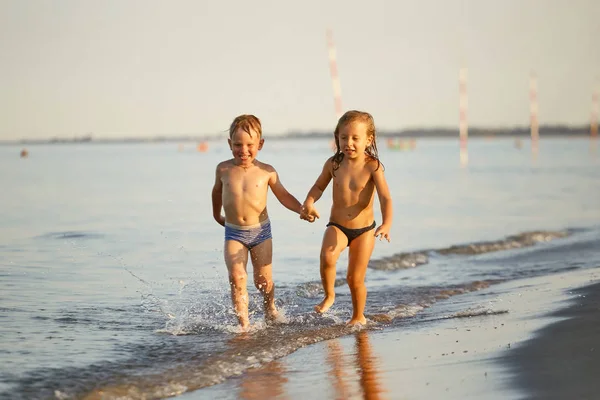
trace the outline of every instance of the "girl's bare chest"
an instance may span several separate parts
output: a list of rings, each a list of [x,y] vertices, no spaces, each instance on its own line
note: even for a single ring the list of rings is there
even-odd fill
[[[333,184],[336,188],[354,191],[359,191],[365,188],[371,183],[370,174],[366,173],[344,173],[334,177],[333,180]]]

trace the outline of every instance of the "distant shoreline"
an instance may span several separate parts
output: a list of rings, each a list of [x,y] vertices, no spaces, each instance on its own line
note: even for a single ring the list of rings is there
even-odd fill
[[[83,143],[90,144],[114,144],[123,143],[127,144],[146,143],[168,143],[199,142],[221,140],[225,137],[226,133],[205,135],[162,135],[139,137],[105,138],[100,137],[95,138],[91,135],[85,135],[80,137],[66,138],[55,137],[43,139],[30,139],[0,140],[0,145],[25,145],[48,144],[79,144]],[[458,138],[458,129],[442,128],[414,128],[394,131],[388,131],[382,130],[378,132],[378,136],[384,138],[408,138],[416,139],[439,138]],[[501,138],[530,137],[530,127],[496,128],[485,128],[471,127],[469,131],[469,138]],[[590,126],[547,125],[549,126],[540,126],[539,131],[540,137],[590,137]],[[282,134],[275,135],[264,133],[270,140],[324,139],[331,138],[333,132],[315,131],[292,131]]]

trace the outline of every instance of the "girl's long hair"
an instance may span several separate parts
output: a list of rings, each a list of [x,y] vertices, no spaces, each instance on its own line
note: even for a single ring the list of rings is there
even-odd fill
[[[372,159],[377,160],[377,169],[383,165],[379,159],[376,141],[376,131],[373,117],[369,113],[355,110],[351,110],[346,112],[339,120],[335,129],[334,134],[336,149],[335,155],[331,158],[333,166],[333,176],[339,167],[344,157],[344,153],[341,151],[339,141],[339,133],[342,127],[354,122],[364,122],[367,126],[367,136],[373,138],[371,144],[365,149],[365,153]]]

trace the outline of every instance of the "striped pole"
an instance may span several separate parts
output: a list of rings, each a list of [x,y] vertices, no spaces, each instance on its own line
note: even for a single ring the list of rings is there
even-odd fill
[[[598,125],[599,105],[599,101],[598,88],[597,85],[594,89],[592,96],[591,116],[590,123],[590,136],[592,139],[596,139],[598,135]]]
[[[332,32],[329,28],[327,31],[327,41],[329,57],[329,63],[330,71],[332,82],[333,89],[334,101],[336,120],[339,120],[342,114],[341,87],[338,72],[336,57],[336,52],[333,41],[333,36]]]
[[[536,74],[532,72],[530,76],[530,89],[529,93],[530,103],[530,125],[531,137],[532,153],[535,157],[538,152],[539,131],[538,112],[538,104],[537,83],[537,79]]]
[[[467,80],[467,68],[464,67],[460,69],[459,76],[459,130],[460,152],[460,162],[461,166],[466,166],[468,163],[468,152],[467,148],[468,134],[468,121],[467,117],[468,105]]]

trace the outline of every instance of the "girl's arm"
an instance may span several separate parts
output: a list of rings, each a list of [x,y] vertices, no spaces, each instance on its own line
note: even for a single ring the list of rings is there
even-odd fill
[[[389,233],[391,228],[393,216],[393,210],[391,197],[387,183],[384,174],[382,166],[373,171],[373,178],[376,190],[377,190],[383,221],[381,225],[376,229],[375,236],[380,238],[390,241],[390,235]]]
[[[222,203],[222,183],[220,173],[220,163],[216,169],[215,178],[215,182],[212,191],[212,199],[213,217],[220,225],[224,226],[225,218],[221,215]]]
[[[315,202],[319,200],[332,178],[331,171],[331,157],[325,163],[321,173],[314,184],[309,191],[304,202],[302,206],[303,211],[306,215],[310,215],[316,218],[319,218],[319,214],[313,206]]]

